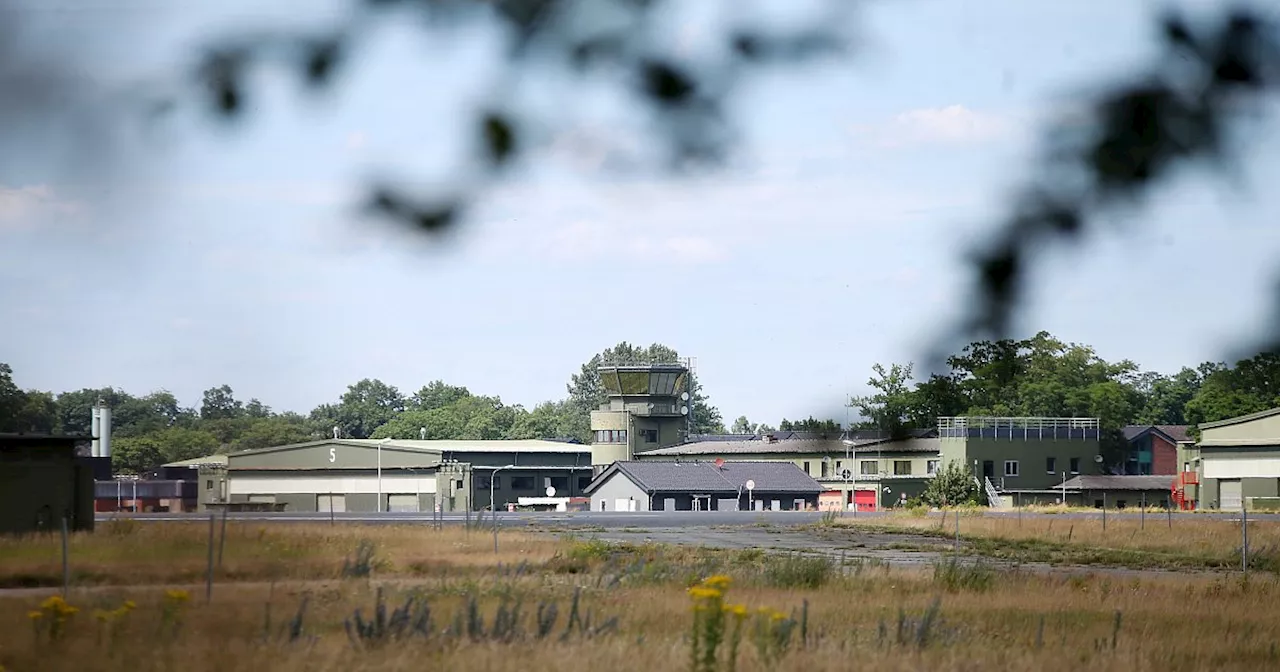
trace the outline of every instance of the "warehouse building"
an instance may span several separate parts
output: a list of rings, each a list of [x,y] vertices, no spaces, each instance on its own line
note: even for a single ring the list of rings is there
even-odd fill
[[[1198,507],[1237,511],[1246,506],[1251,509],[1280,508],[1280,407],[1226,420],[1198,425],[1201,433],[1198,447],[1200,486]],[[1184,471],[1193,470],[1192,458],[1187,458]]]
[[[847,432],[844,438],[778,438],[770,433],[747,439],[726,440],[711,439],[638,453],[634,459],[645,462],[682,460],[775,462],[791,464],[821,484],[828,493],[827,498],[836,500],[833,507],[848,510],[873,511],[892,507],[907,499],[918,497],[935,475],[939,464],[939,440],[931,436],[932,430],[917,430],[900,439],[877,438],[874,432]]]
[[[938,427],[942,465],[957,463],[973,474],[985,491],[990,507],[1001,508],[1036,502],[1055,503],[1061,500],[1063,483],[1074,477],[1099,475],[1102,469],[1100,419],[1094,418],[1016,417],[969,416],[938,418]]]
[[[28,434],[0,434],[0,534],[18,534],[60,530],[65,519],[69,530],[91,531],[94,526],[94,466],[91,461],[90,437]]]
[[[1119,509],[1144,507],[1151,508],[1169,508],[1171,501],[1171,477],[1167,475],[1097,475],[1093,476],[1078,476],[1064,482],[1061,487],[1064,500],[1068,505],[1098,508]]]
[[[715,461],[616,461],[597,477],[587,489],[593,511],[659,511],[816,510],[823,487],[793,464],[786,462]]]
[[[331,439],[253,450],[165,465],[165,470],[195,467],[198,471],[199,509],[248,507],[300,512],[453,511],[488,509],[491,500],[500,509],[522,497],[554,496],[579,497],[591,479],[590,447],[556,440],[494,441]]]

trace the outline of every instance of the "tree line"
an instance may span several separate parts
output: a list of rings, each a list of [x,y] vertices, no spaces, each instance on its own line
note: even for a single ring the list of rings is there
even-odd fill
[[[58,394],[18,388],[9,366],[0,363],[0,431],[89,433],[92,404],[101,398],[113,408],[114,456],[121,471],[141,471],[168,461],[329,437],[336,426],[342,437],[418,439],[424,427],[427,439],[571,439],[589,443],[589,413],[607,400],[596,368],[605,364],[679,362],[678,352],[664,345],[636,346],[624,342],[596,354],[569,377],[565,398],[526,407],[436,380],[409,394],[375,378],[352,383],[336,402],[322,404],[306,414],[275,410],[254,397],[242,402],[226,384],[206,390],[198,407],[183,407],[168,390],[135,396],[114,388],[86,389]],[[860,417],[853,427],[899,434],[909,429],[932,427],[939,416],[983,415],[1099,418],[1107,437],[1103,453],[1111,458],[1120,447],[1119,430],[1129,424],[1195,424],[1233,417],[1280,406],[1280,357],[1269,351],[1235,363],[1207,362],[1168,375],[1143,371],[1132,361],[1107,362],[1089,345],[1067,343],[1043,331],[1030,338],[972,342],[946,360],[946,369],[917,380],[912,363],[872,366],[871,393],[848,400]],[[754,433],[782,430],[839,433],[843,424],[833,419],[783,420],[775,427],[738,417],[728,430],[695,376],[692,382],[693,434]]]
[[[92,407],[100,398],[112,408],[113,462],[118,472],[137,473],[171,461],[332,437],[335,427],[341,437],[419,439],[425,427],[426,439],[492,440],[501,439],[558,439],[589,442],[589,413],[608,400],[596,368],[604,364],[669,363],[681,360],[676,350],[660,344],[644,347],[622,342],[595,355],[570,377],[565,398],[538,404],[531,408],[503,402],[500,397],[473,393],[469,388],[435,380],[408,394],[381,380],[368,378],[352,383],[336,401],[319,405],[306,414],[275,410],[255,397],[243,402],[227,384],[204,390],[199,406],[183,406],[170,391],[161,390],[138,396],[116,388],[84,389],[60,393],[20,389],[14,381],[12,368],[0,362],[0,432],[89,434]],[[691,380],[693,433],[725,433],[720,412],[708,399],[695,375]]]

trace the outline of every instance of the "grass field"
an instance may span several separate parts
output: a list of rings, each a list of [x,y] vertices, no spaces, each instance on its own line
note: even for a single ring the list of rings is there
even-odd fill
[[[1239,569],[1241,565],[1241,522],[1200,518],[1176,518],[1171,522],[1162,514],[1149,514],[1145,523],[1135,516],[1109,517],[1104,528],[1101,518],[1082,519],[1041,516],[1019,519],[1016,515],[984,516],[962,514],[958,517],[964,552],[990,557],[1016,561],[1174,569]],[[848,528],[879,532],[911,532],[949,540],[955,536],[956,512],[949,512],[945,519],[908,514],[871,519],[838,518],[827,522],[828,529]],[[1270,520],[1249,522],[1249,567],[1258,571],[1280,572],[1280,524]]]
[[[58,591],[0,595],[0,664],[6,672],[81,670],[419,670],[458,665],[472,669],[743,670],[932,669],[1146,670],[1267,669],[1280,665],[1280,613],[1273,608],[1280,584],[1264,575],[1122,580],[1095,577],[1051,578],[943,563],[930,570],[911,572],[870,565],[837,566],[821,559],[746,551],[719,551],[502,534],[502,554],[493,555],[490,536],[456,528],[256,525],[232,523],[211,604],[196,589],[165,591],[167,581],[188,581],[202,572],[207,558],[207,528],[197,525],[120,526],[73,539],[72,561],[92,567],[97,588],[72,589],[65,604],[46,599]],[[0,542],[0,576],[58,574],[57,540],[30,538]],[[356,562],[356,548],[371,542],[374,555]],[[385,609],[380,620],[375,607],[381,588]]]

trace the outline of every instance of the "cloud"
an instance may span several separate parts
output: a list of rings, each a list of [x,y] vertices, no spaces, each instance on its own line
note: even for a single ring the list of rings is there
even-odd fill
[[[362,131],[354,131],[347,136],[346,141],[346,149],[351,152],[355,153],[359,152],[367,147],[368,141],[366,133]]]
[[[886,123],[855,126],[852,130],[855,135],[872,139],[881,146],[894,147],[917,145],[968,145],[985,143],[1006,138],[1018,131],[1019,124],[1011,117],[975,111],[957,103],[946,107],[913,109],[898,114]]]
[[[83,210],[79,203],[62,198],[56,194],[53,188],[47,185],[35,185],[12,188],[0,185],[0,229],[24,229],[33,227],[40,221],[53,216],[68,216],[78,214]]]

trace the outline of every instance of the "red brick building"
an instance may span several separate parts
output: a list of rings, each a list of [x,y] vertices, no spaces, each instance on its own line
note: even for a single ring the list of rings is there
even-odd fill
[[[1181,471],[1177,461],[1177,449],[1179,444],[1192,442],[1188,433],[1189,425],[1132,425],[1123,428],[1123,434],[1128,443],[1124,475],[1175,475]]]

